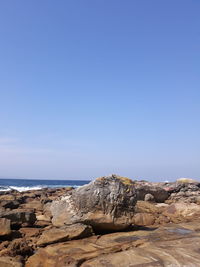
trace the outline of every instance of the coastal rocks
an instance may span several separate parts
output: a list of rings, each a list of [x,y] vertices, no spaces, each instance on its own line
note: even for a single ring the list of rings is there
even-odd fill
[[[156,242],[153,244],[146,245],[146,246],[118,252],[100,256],[89,260],[84,262],[80,267],[102,267],[106,266],[129,267],[137,267],[141,266],[156,267],[171,266],[175,267],[186,266],[200,266],[200,257],[198,251],[195,247],[200,245],[200,239],[195,244],[195,239],[191,238],[186,238],[172,241]]]
[[[193,179],[189,178],[179,178],[179,180],[178,178],[176,182],[181,183],[199,183],[199,182]]]
[[[112,176],[98,178],[90,183],[74,190],[69,194],[57,201],[53,201],[50,208],[53,216],[52,221],[53,225],[57,226],[68,225],[79,222],[91,225],[96,230],[120,230],[128,228],[132,223],[134,213],[134,209],[137,199],[134,182],[130,179],[114,175],[110,175]]]
[[[12,225],[16,226],[17,225],[21,225],[25,223],[28,227],[28,225],[33,225],[36,220],[36,217],[34,212],[25,210],[23,209],[14,209],[10,211],[7,211],[0,213],[0,217],[2,218],[6,218],[10,220]]]
[[[0,237],[9,235],[11,232],[10,224],[10,220],[9,220],[5,218],[0,218]]]
[[[94,236],[79,240],[50,245],[44,248],[40,248],[34,255],[30,257],[26,263],[25,267],[39,267],[76,266],[87,267],[120,266],[118,267],[147,266],[151,267],[160,266],[172,266],[176,267],[183,266],[199,266],[200,262],[200,257],[198,249],[200,245],[200,236],[198,228],[199,222],[187,225],[185,223],[183,228],[181,225],[172,225],[169,227],[162,227],[156,230],[124,232],[102,235],[104,236]]]
[[[23,229],[23,227],[19,229],[19,232],[23,235],[21,236],[25,236],[27,238],[36,237],[34,236],[39,236],[39,235],[41,231],[41,230],[40,228],[36,228],[24,227]]]
[[[87,225],[85,225],[78,223],[80,224],[69,225],[71,226],[66,226],[58,228],[53,228],[49,230],[44,231],[37,243],[38,246],[42,246],[59,242],[63,242],[69,240],[84,238],[92,235],[93,233],[93,231],[91,227]]]
[[[17,238],[13,240],[12,241],[2,245],[5,247],[1,249],[0,252],[0,258],[7,256],[5,257],[21,258],[25,258],[25,259],[33,254],[33,250],[32,245],[30,245],[28,241],[24,238]]]
[[[153,195],[148,193],[148,194],[145,195],[144,200],[144,201],[153,202],[155,199]]]
[[[135,186],[137,193],[137,199],[140,200],[147,200],[147,199],[152,201],[155,200],[155,202],[159,202],[157,203],[163,202],[168,199],[169,195],[169,193],[164,189],[163,188],[156,185],[152,183],[151,184],[149,183],[141,182],[137,182],[136,181]]]
[[[155,217],[151,214],[145,213],[138,213],[134,215],[134,224],[138,226],[149,226],[153,225],[155,221]]]
[[[23,267],[22,263],[18,260],[14,258],[10,257],[0,257],[0,266],[3,267]]]
[[[177,222],[184,221],[185,219],[192,220],[199,217],[200,215],[200,206],[194,203],[175,203],[168,206],[163,213],[166,217],[170,218],[171,221],[176,223]]]

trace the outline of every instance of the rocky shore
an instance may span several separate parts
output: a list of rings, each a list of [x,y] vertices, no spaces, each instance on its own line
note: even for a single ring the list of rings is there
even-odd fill
[[[0,267],[52,267],[79,266],[84,267],[117,266],[121,267],[128,266],[133,267],[180,266],[200,266],[200,255],[199,251],[200,245],[200,183],[192,180],[183,179],[172,183],[152,183],[145,181],[133,181],[127,178],[114,175],[98,178],[90,183],[75,189],[71,188],[48,189],[20,192],[14,190],[7,192],[0,192]]]

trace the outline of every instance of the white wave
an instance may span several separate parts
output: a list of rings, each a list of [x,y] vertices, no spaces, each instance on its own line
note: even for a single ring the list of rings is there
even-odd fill
[[[32,190],[39,190],[43,188],[41,186],[25,187],[11,186],[7,187],[0,187],[0,191],[6,192],[7,191],[15,190],[21,192]]]
[[[76,188],[80,186],[78,185],[45,185],[41,186],[40,185],[36,186],[20,186],[22,187],[18,186],[0,186],[0,191],[4,192],[13,190],[17,190],[18,192],[22,192],[32,190],[39,190],[43,188],[59,188],[68,187],[72,187]]]
[[[31,187],[22,187],[14,186],[10,186],[10,189],[13,189],[18,191],[21,192],[32,190],[39,190],[43,188],[41,186],[37,186],[33,187],[35,186]]]
[[[8,187],[1,187],[0,185],[0,193],[1,191],[4,192],[12,190]]]

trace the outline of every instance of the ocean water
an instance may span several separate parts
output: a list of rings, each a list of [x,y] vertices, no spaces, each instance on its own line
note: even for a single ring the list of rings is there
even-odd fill
[[[81,186],[90,182],[91,181],[81,180],[48,180],[30,179],[0,179],[0,191],[9,191],[13,189],[14,189],[20,192],[30,190],[35,190],[45,188],[55,188],[72,186],[73,187],[77,187]]]

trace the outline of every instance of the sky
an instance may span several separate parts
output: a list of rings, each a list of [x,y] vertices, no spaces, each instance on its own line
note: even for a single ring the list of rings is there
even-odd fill
[[[76,0],[42,0],[2,0],[0,4],[0,178],[90,179],[114,173],[136,179],[147,179],[153,181],[172,180],[182,177],[200,178],[200,7],[200,0],[170,0],[166,1],[154,0]]]

